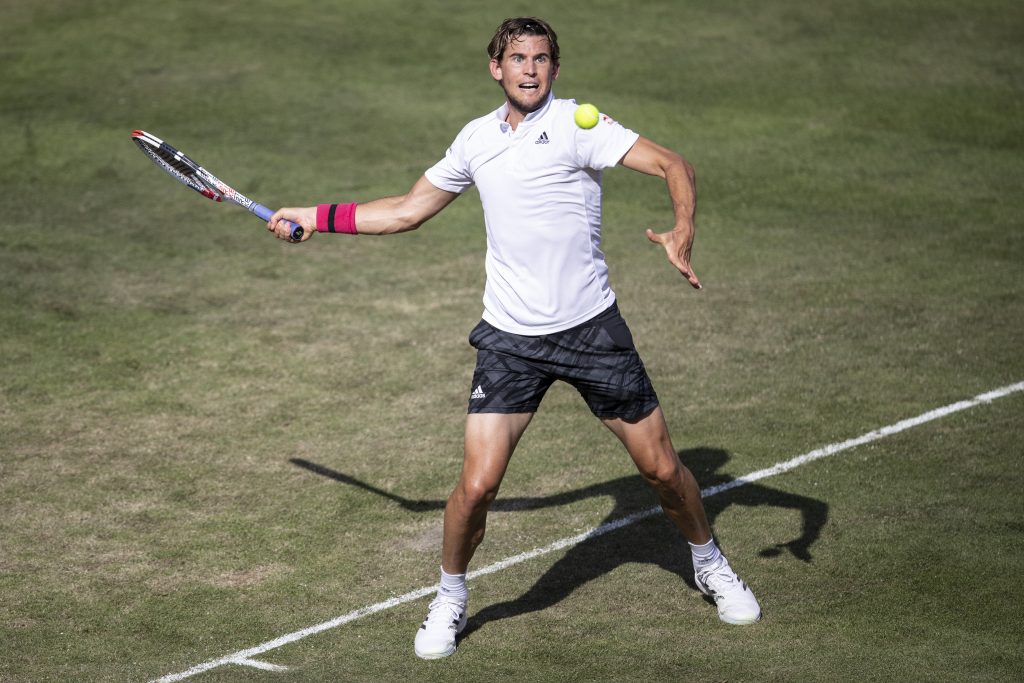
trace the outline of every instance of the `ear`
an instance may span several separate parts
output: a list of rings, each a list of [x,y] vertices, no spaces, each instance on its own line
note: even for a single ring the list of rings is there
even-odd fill
[[[489,63],[489,69],[493,79],[497,81],[500,81],[502,77],[502,70],[499,62],[495,59],[491,59]]]
[[[552,78],[552,80],[556,80],[558,76],[560,69],[560,65],[556,65],[553,71]]]

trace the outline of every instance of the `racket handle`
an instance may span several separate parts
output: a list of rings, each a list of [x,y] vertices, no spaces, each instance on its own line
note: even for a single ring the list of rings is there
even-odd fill
[[[265,221],[269,221],[274,212],[262,205],[254,202],[251,211],[256,215]],[[291,229],[290,239],[296,242],[300,241],[304,233],[304,229],[301,225],[289,222]]]

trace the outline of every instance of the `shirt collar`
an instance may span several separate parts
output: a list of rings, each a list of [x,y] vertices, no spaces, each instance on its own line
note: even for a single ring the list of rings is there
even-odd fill
[[[549,110],[554,99],[554,92],[552,90],[544,104],[537,110],[527,115],[522,123],[525,124],[530,124],[545,115]],[[495,111],[495,117],[501,125],[502,132],[507,132],[509,125],[506,121],[509,111],[509,106],[507,101]]]

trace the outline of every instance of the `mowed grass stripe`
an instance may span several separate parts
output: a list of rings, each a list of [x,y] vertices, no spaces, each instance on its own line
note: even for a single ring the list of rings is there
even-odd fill
[[[702,489],[701,494],[705,498],[767,478],[779,475],[807,464],[957,413],[1024,391],[1024,382],[1018,382],[980,394],[970,399],[947,405],[866,433],[854,438],[824,446],[738,478],[727,483]],[[251,658],[305,638],[433,594],[437,586],[431,585],[353,611],[325,622],[284,635],[259,645],[199,664],[184,671],[155,679],[149,683],[173,683],[228,664],[244,665],[267,670],[284,670],[284,667],[268,664]],[[467,574],[469,580],[498,572],[531,559],[574,546],[585,541],[631,525],[660,512],[660,505],[606,523],[574,536],[561,539],[550,544],[504,559]]]

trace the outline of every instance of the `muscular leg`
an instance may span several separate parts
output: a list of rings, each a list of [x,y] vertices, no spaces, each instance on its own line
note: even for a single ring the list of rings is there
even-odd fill
[[[484,535],[488,509],[496,496],[513,451],[532,417],[532,413],[507,414],[485,413],[468,415],[466,425],[464,464],[459,480],[449,498],[445,510],[442,555],[442,574],[437,596],[430,604],[427,617],[417,632],[414,642],[414,652],[423,659],[436,659],[449,656],[455,652],[457,635],[465,629],[467,622],[468,591],[465,582],[467,566]]]
[[[484,413],[467,415],[464,462],[459,480],[448,500],[445,510],[442,555],[442,568],[449,574],[464,574],[474,553],[484,536],[487,512],[497,493],[514,449],[532,418],[533,413],[517,413],[511,414]]]
[[[701,498],[698,484],[692,474],[680,461],[671,441],[662,411],[659,407],[639,421],[627,421],[617,418],[606,418],[601,420],[623,443],[641,474],[655,490],[666,513],[677,526],[688,541],[696,545],[707,543],[712,537],[710,527]]]
[[[671,443],[663,415],[659,407],[639,421],[629,422],[617,419],[602,420],[623,442],[641,473],[657,492],[663,508],[693,546],[701,546],[713,540],[697,483],[689,470],[682,465]],[[753,624],[761,618],[760,606],[749,587],[736,575],[723,555],[714,547],[710,555],[699,557],[694,550],[695,583],[700,591],[714,599],[721,621],[732,624]]]

